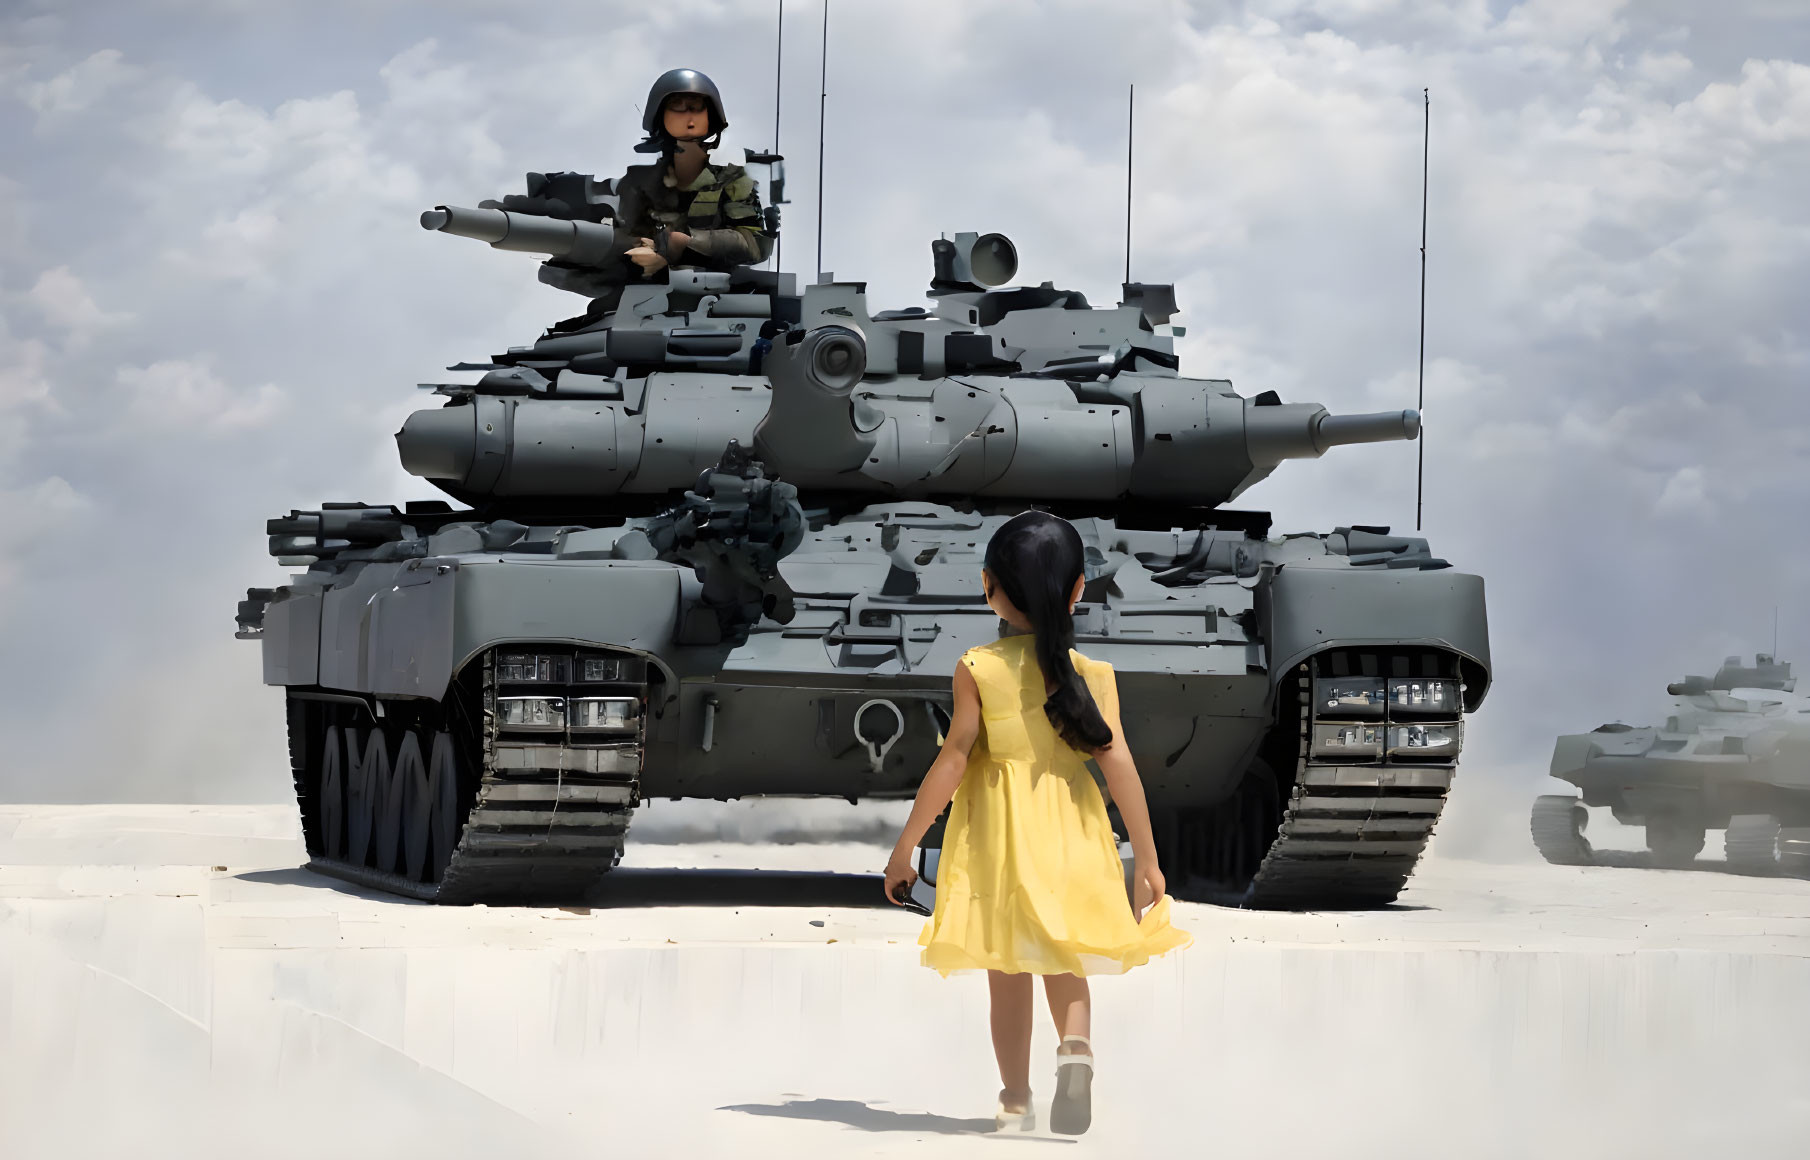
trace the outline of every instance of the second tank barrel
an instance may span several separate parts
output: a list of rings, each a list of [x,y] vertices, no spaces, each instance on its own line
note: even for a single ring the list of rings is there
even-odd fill
[[[422,213],[420,221],[423,228],[486,242],[498,249],[549,255],[577,264],[598,264],[619,256],[613,227],[607,224],[554,218],[503,210],[449,206],[437,206]]]

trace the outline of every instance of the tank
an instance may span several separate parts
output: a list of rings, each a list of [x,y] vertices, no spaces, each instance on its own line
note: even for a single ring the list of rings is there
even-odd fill
[[[1731,870],[1749,874],[1810,873],[1810,697],[1797,692],[1790,665],[1758,653],[1751,665],[1729,656],[1713,677],[1691,676],[1667,686],[1674,705],[1663,726],[1600,725],[1593,732],[1559,737],[1551,761],[1551,775],[1580,789],[1581,795],[1544,795],[1535,800],[1531,822],[1533,840],[1546,860],[1569,866],[1617,860],[1593,849],[1586,836],[1587,806],[1607,806],[1619,822],[1644,827],[1650,865],[1673,868],[1693,865],[1710,830],[1723,829],[1726,863]]]
[[[870,311],[864,284],[755,270],[674,269],[654,282],[623,268],[610,183],[579,174],[529,175],[528,195],[423,213],[422,227],[544,257],[541,280],[590,297],[590,307],[523,346],[451,367],[464,381],[430,384],[440,404],[412,413],[396,436],[401,463],[454,501],[326,504],[269,521],[270,552],[296,571],[282,587],[248,591],[238,635],[262,641],[263,681],[286,691],[291,765],[311,864],[324,873],[435,902],[551,903],[584,898],[618,859],[634,809],[646,800],[811,794],[856,800],[911,797],[941,743],[958,655],[1007,631],[983,602],[979,573],[987,537],[1009,516],[1034,505],[1072,520],[1088,547],[1077,647],[1117,668],[1128,740],[1148,791],[1165,870],[1177,896],[1268,907],[1374,906],[1395,899],[1434,830],[1490,671],[1483,583],[1432,554],[1426,540],[1370,525],[1272,537],[1268,514],[1225,506],[1286,462],[1351,444],[1416,438],[1415,411],[1347,416],[1179,373],[1172,287],[1130,283],[1111,307],[1050,285],[1014,285],[1018,251],[1003,234],[959,233],[933,242],[928,305]]]

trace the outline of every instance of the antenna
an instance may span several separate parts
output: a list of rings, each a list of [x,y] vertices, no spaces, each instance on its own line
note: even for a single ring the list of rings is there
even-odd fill
[[[1772,656],[1775,662],[1778,657],[1778,607],[1775,603],[1773,622],[1773,633]]]
[[[1135,84],[1128,86],[1127,158],[1126,167],[1126,234],[1124,283],[1129,286],[1131,280],[1132,203],[1133,124],[1134,118]]]
[[[818,281],[823,278],[822,240],[824,209],[823,191],[824,175],[824,115],[827,93],[827,25],[830,0],[823,0],[822,39],[820,63],[819,157],[817,203],[817,252],[816,265]]]
[[[1424,379],[1425,343],[1428,176],[1428,164],[1430,140],[1430,97],[1428,89],[1423,88],[1423,204],[1421,244],[1420,248],[1421,264],[1419,363],[1419,381],[1417,407],[1424,415]],[[1418,442],[1416,509],[1416,532],[1422,528],[1422,506],[1424,490],[1424,456],[1426,441],[1426,431],[1423,423]]]
[[[773,153],[780,156],[780,145],[781,75],[783,55],[783,0],[778,0],[778,15],[776,28],[775,75],[775,113]],[[782,269],[781,258],[782,236],[776,232],[774,240],[773,270],[777,273]],[[780,204],[783,197],[783,189],[774,189],[772,193],[774,206]]]

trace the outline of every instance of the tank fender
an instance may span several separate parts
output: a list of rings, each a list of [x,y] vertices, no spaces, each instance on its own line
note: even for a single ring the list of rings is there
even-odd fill
[[[1257,585],[1257,610],[1270,663],[1270,680],[1274,685],[1306,657],[1330,648],[1428,645],[1451,650],[1465,660],[1465,710],[1474,711],[1482,702],[1490,681],[1490,658],[1483,578],[1450,570],[1371,569],[1282,566]]]
[[[311,685],[317,683],[322,602],[319,592],[294,592],[283,588],[265,608],[261,637],[263,682],[268,685],[287,686]]]
[[[413,560],[399,568],[389,591],[380,591],[370,601],[369,656],[367,665],[372,691],[380,695],[441,698],[452,673],[451,631],[459,561],[449,558]]]
[[[1582,787],[1581,775],[1586,766],[1602,753],[1589,734],[1562,735],[1557,740],[1549,767],[1550,776]]]
[[[325,688],[392,696],[440,698],[451,675],[451,630],[459,561],[451,557],[427,557],[393,565],[367,564],[353,584],[329,590],[320,601],[318,683]]]
[[[651,656],[672,646],[680,604],[679,579],[682,569],[658,560],[587,561],[580,565],[485,559],[457,569],[457,599],[453,606],[450,633],[452,662],[441,683],[484,649],[502,644],[541,642],[618,648]]]

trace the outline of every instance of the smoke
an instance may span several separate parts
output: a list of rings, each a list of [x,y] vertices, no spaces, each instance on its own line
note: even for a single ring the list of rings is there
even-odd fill
[[[792,798],[750,798],[732,801],[686,800],[679,801],[649,800],[638,809],[627,838],[631,844],[678,845],[711,842],[797,844],[865,843],[890,847],[896,840],[910,811],[911,801],[866,801],[852,804],[840,799]]]

